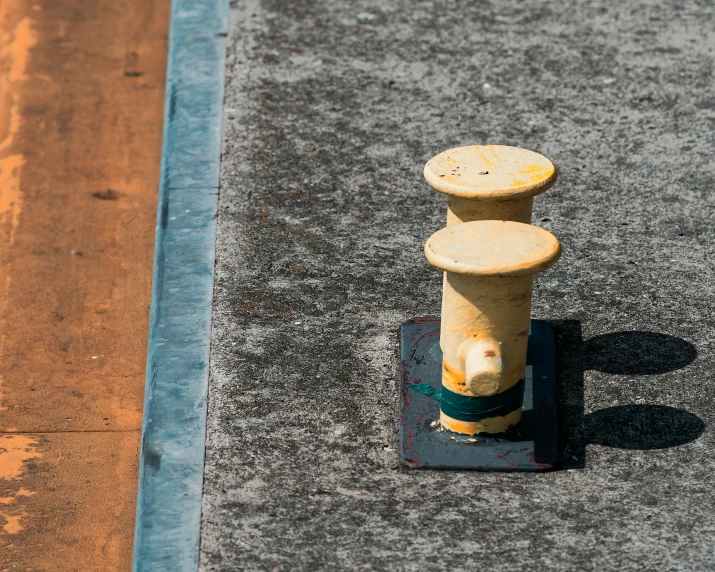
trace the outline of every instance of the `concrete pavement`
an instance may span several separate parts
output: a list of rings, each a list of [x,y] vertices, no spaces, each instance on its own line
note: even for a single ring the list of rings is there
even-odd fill
[[[713,400],[715,175],[714,13],[712,3],[690,0],[569,1],[557,4],[531,0],[344,2],[329,0],[283,2],[233,1],[228,67],[202,539],[201,570],[530,570],[705,570],[715,567],[711,544],[715,528]],[[548,155],[562,170],[557,186],[536,200],[534,221],[563,240],[564,258],[536,282],[533,316],[554,321],[558,327],[562,462],[559,470],[544,474],[424,473],[398,466],[396,451],[397,329],[402,319],[439,312],[441,277],[421,255],[425,239],[444,224],[446,202],[422,180],[423,163],[442,150],[475,142],[522,146]]]

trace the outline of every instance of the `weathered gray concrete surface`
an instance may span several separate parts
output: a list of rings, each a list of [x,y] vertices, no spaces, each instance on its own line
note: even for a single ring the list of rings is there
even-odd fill
[[[714,406],[715,96],[713,89],[715,10],[710,0],[539,1],[533,0],[431,1],[239,0],[233,8],[221,198],[201,570],[708,570],[715,568]],[[421,472],[398,467],[396,453],[397,328],[404,318],[439,312],[441,277],[422,256],[423,241],[444,223],[445,201],[422,181],[422,166],[433,154],[454,146],[484,142],[517,145],[544,152],[561,167],[556,187],[537,200],[534,220],[563,240],[563,260],[537,281],[534,316],[558,322],[562,466],[549,474],[498,474]]]

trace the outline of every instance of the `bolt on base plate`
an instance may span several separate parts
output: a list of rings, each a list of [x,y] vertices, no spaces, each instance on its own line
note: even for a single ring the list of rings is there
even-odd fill
[[[442,429],[439,423],[439,394],[441,390],[442,352],[440,348],[440,318],[435,316],[413,318],[403,323],[400,328],[402,371],[400,390],[399,454],[401,463],[412,468],[497,471],[543,471],[553,467],[558,457],[557,397],[555,367],[555,346],[553,328],[545,322],[531,319],[522,418],[520,425],[508,433],[496,435],[461,435]]]

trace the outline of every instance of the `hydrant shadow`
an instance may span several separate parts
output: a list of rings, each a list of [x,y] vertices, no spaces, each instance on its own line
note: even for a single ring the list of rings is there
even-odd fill
[[[695,360],[698,353],[692,344],[676,336],[646,331],[625,331],[602,335],[583,341],[580,321],[574,320],[553,322],[557,337],[557,376],[559,384],[560,440],[560,469],[584,468],[586,444],[595,444],[630,450],[650,450],[679,446],[697,439],[704,432],[705,424],[698,416],[684,410],[661,405],[639,404],[626,404],[609,407],[584,415],[584,379],[586,371],[594,370],[612,374],[637,376],[663,374],[683,368]]]
[[[636,404],[627,404],[601,409],[586,415],[584,419],[586,443],[603,445],[618,448],[636,450],[658,449],[678,446],[695,440],[704,432],[705,424],[698,416],[684,410],[658,405]]]

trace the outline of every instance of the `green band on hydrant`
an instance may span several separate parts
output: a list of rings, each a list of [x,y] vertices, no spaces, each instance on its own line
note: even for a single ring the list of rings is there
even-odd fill
[[[522,407],[525,383],[523,379],[504,392],[489,396],[467,396],[453,392],[443,386],[441,393],[440,408],[442,412],[453,419],[470,422],[481,421],[488,418],[502,417]]]

